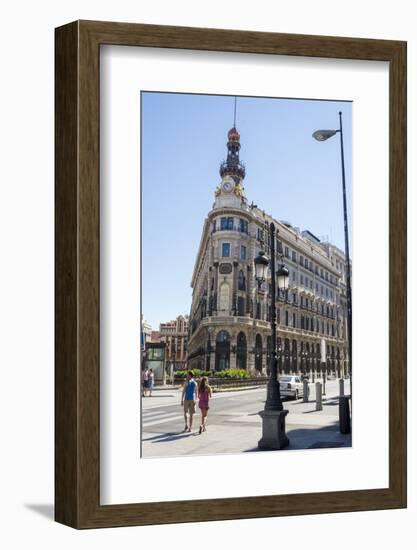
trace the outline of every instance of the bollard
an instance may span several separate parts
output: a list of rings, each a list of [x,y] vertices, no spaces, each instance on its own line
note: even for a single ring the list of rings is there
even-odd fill
[[[309,392],[309,388],[308,381],[309,380],[305,379],[303,381],[303,402],[308,402]]]
[[[339,419],[340,433],[347,434],[351,433],[350,411],[349,408],[349,396],[340,396],[339,399]]]
[[[321,410],[323,409],[322,402],[322,386],[320,382],[316,382],[315,389],[316,387],[316,411]]]
[[[324,371],[323,376],[323,388],[322,395],[326,395],[326,374]]]
[[[344,379],[342,378],[340,379],[339,380],[339,396],[344,396]]]

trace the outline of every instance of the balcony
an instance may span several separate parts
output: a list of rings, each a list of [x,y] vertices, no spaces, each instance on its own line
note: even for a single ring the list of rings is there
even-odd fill
[[[233,225],[223,228],[219,227],[213,228],[212,233],[224,232],[231,231],[237,232],[245,234],[249,236],[250,235],[248,229],[240,227],[239,225]]]

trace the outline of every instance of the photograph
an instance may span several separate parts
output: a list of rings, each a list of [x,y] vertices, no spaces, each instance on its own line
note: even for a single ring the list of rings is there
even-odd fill
[[[101,529],[178,524],[278,518],[294,541],[290,522],[350,514],[407,508],[407,41],[397,39],[296,33],[77,19],[55,29],[54,300],[55,307],[54,402],[54,485],[55,521],[76,529]],[[203,474],[204,482],[184,482],[185,472],[198,480]],[[330,536],[338,538],[344,527],[338,524]]]
[[[141,91],[141,313],[140,418],[141,458],[225,454],[244,452],[349,447],[351,443],[352,258],[351,237],[352,101],[231,96]]]

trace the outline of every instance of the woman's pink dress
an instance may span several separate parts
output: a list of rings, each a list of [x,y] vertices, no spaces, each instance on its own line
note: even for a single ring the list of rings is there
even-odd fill
[[[209,392],[206,390],[203,391],[205,392],[200,393],[199,400],[199,408],[202,409],[209,409]]]

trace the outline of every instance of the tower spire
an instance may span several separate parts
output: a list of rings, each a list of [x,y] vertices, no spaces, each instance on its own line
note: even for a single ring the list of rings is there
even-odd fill
[[[235,96],[234,101],[234,120],[233,127],[236,128],[236,116],[237,100],[237,96]]]
[[[234,180],[236,184],[240,183],[245,177],[245,167],[239,158],[240,144],[240,135],[236,128],[237,98],[235,95],[234,100],[234,126],[229,130],[228,135],[227,149],[228,149],[227,157],[226,161],[223,161],[220,166],[220,174],[222,178],[226,176],[231,176]]]

